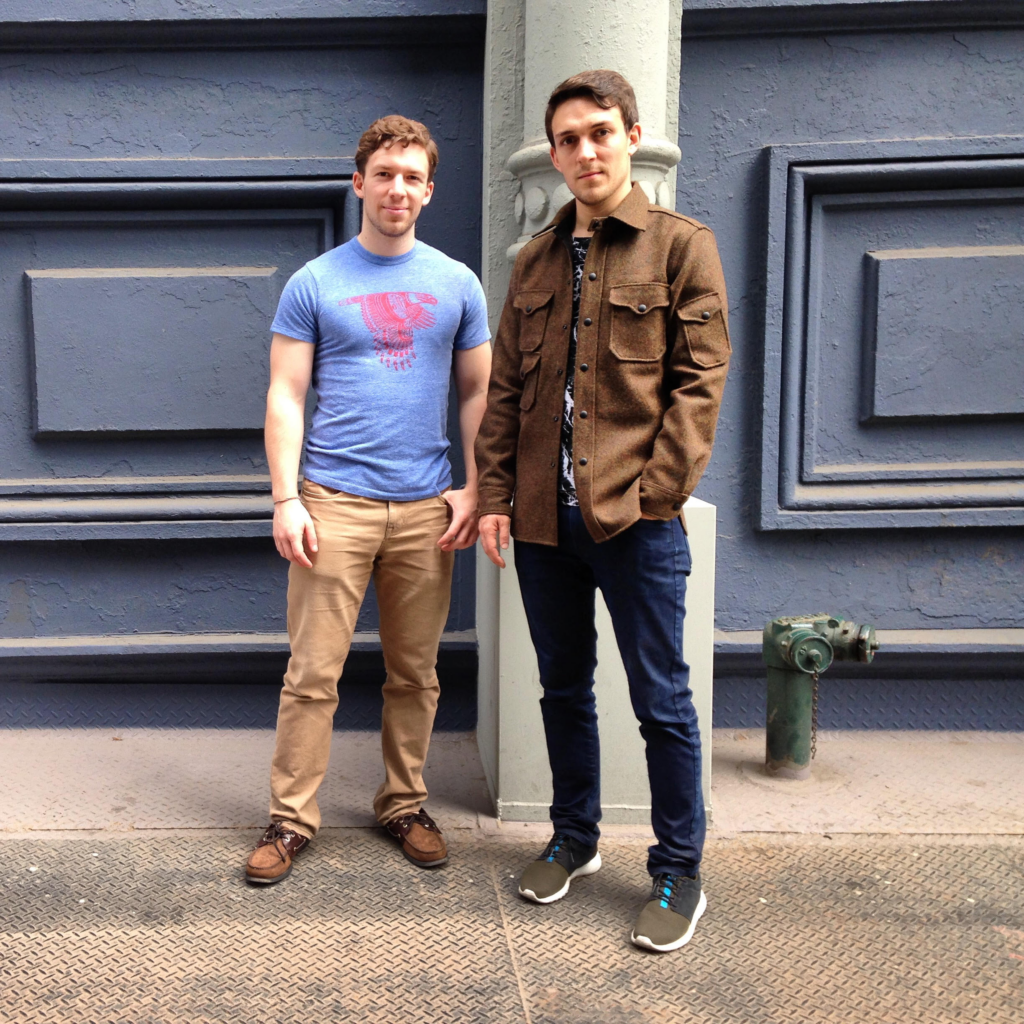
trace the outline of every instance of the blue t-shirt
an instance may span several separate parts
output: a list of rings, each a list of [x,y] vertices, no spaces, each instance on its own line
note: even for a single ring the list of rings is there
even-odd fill
[[[485,298],[478,278],[468,267],[418,240],[408,253],[395,257],[375,256],[354,239],[307,263],[293,275],[283,290],[272,331],[315,345],[312,383],[318,399],[305,447],[304,476],[312,481],[349,493],[384,500],[415,500],[437,495],[452,484],[448,458],[447,405],[453,349],[469,349],[489,341]]]

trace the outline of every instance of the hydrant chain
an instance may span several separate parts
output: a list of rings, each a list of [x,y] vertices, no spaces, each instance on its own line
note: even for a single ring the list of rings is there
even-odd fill
[[[812,676],[813,683],[812,698],[812,726],[811,735],[810,756],[812,760],[816,757],[816,741],[818,725],[818,702],[819,674],[816,670]]]

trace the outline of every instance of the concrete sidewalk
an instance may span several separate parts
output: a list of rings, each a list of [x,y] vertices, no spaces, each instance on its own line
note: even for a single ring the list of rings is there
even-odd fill
[[[380,770],[376,734],[338,733],[323,803],[329,825],[300,859],[291,878],[270,890],[246,887],[240,869],[264,819],[271,734],[261,731],[25,730],[5,732],[0,742],[5,831],[0,832],[0,1021],[102,1024],[320,1022],[532,1024],[774,1024],[778,1022],[1021,1022],[1024,1002],[1024,782],[1019,769],[1024,742],[1018,734],[821,734],[814,779],[786,786],[758,773],[763,736],[754,731],[715,733],[715,817],[702,870],[710,907],[688,948],[665,957],[636,950],[628,941],[631,923],[646,895],[646,827],[609,826],[602,841],[603,870],[576,883],[567,899],[545,908],[524,902],[514,892],[517,873],[544,846],[547,826],[499,823],[491,819],[473,737],[438,733],[430,757],[431,808],[447,830],[453,860],[436,873],[413,869],[367,815]]]

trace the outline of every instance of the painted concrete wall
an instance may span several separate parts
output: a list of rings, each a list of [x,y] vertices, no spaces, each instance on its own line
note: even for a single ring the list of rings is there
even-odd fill
[[[806,158],[822,161],[980,158],[988,152],[977,136],[1014,136],[986,155],[1006,160],[1024,153],[1024,37],[1020,26],[971,28],[971,8],[991,18],[997,5],[946,5],[858,4],[856,27],[823,5],[803,4],[815,18],[801,22],[790,12],[772,18],[771,4],[697,2],[684,14],[680,97],[678,209],[706,222],[716,231],[730,292],[730,322],[734,354],[714,456],[697,493],[719,507],[717,626],[728,631],[758,630],[772,615],[821,608],[891,629],[1012,628],[1024,625],[1024,543],[1019,526],[922,527],[911,518],[876,519],[868,530],[853,522],[805,522],[801,530],[762,529],[762,498],[772,467],[761,459],[767,404],[779,396],[764,393],[766,346],[773,344],[766,316],[766,274],[784,271],[783,239],[768,235],[770,157],[765,147],[814,143]],[[913,464],[969,459],[1017,464],[1017,478],[1024,445],[1019,414],[1004,410],[966,422],[941,414],[935,394],[920,398],[936,415],[886,425],[887,446],[876,462]],[[988,195],[950,214],[934,206],[887,226],[875,211],[849,214],[858,230],[873,217],[860,249],[955,245],[1021,245],[1024,241],[1024,211],[1018,197]],[[822,346],[857,335],[848,321],[862,314],[848,278],[825,278]],[[839,350],[822,364],[825,383],[834,385],[833,402],[846,401],[859,384],[856,374],[841,378]],[[888,189],[902,194],[922,187],[913,177],[887,184],[882,179],[835,185],[832,191],[862,193]],[[1018,324],[997,342],[1019,382],[1024,376]],[[1010,180],[977,181],[963,165],[940,183],[942,188],[1006,188]],[[885,152],[858,145],[826,152],[822,144],[925,137],[932,142],[894,144]],[[909,31],[926,7],[960,24],[928,31]],[[829,421],[825,406],[821,440],[839,445],[842,425]],[[967,503],[968,481],[948,488],[952,508]],[[977,346],[966,313],[958,334],[964,345]],[[1018,492],[1008,486],[1009,523],[1023,504]],[[914,17],[900,24],[891,9],[912,6]],[[982,385],[975,380],[973,396],[985,403]],[[843,239],[825,234],[824,248]],[[728,10],[743,6],[750,18]],[[960,223],[942,235],[952,217]]]
[[[347,191],[357,136],[374,117],[397,110],[428,123],[437,136],[442,155],[434,201],[421,219],[420,237],[480,271],[481,113],[484,3],[303,2],[188,5],[95,0],[89,3],[6,4],[0,29],[0,640],[0,659],[37,655],[39,639],[95,634],[118,639],[110,650],[130,654],[139,636],[201,632],[226,637],[207,654],[241,650],[257,637],[283,651],[286,569],[269,539],[269,490],[259,426],[271,314],[288,272],[357,230],[358,208]],[[475,622],[474,553],[460,554],[448,635],[462,647]],[[103,367],[103,310],[128,330],[135,310],[141,349],[125,348],[119,373]],[[376,608],[371,593],[357,627],[369,637],[376,628]],[[197,360],[215,369],[189,385]],[[69,375],[65,347],[83,364]],[[113,275],[94,268],[128,268]]]

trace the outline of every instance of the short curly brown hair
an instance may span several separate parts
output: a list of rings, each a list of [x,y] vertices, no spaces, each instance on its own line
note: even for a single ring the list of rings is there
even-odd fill
[[[397,114],[390,114],[376,120],[360,137],[355,156],[356,167],[360,174],[364,175],[367,162],[370,156],[380,148],[388,148],[397,142],[406,147],[415,144],[422,146],[427,154],[429,167],[428,174],[428,181],[432,180],[439,161],[438,149],[429,130],[424,124]]]
[[[558,107],[569,100],[581,97],[588,98],[604,109],[619,108],[626,131],[629,132],[639,119],[637,103],[634,91],[629,82],[620,73],[607,69],[597,69],[578,73],[565,80],[555,87],[549,99],[545,114],[545,129],[549,143],[554,146],[552,127],[553,116]]]

